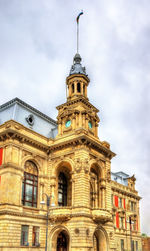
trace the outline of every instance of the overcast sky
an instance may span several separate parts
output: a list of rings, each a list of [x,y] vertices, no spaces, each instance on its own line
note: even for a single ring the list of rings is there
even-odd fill
[[[76,52],[76,17],[83,8],[84,14],[80,19],[80,42],[79,51],[82,58],[82,65],[85,66],[89,77],[91,81],[88,90],[88,95],[90,102],[100,110],[99,114],[100,118],[99,136],[101,140],[106,140],[111,144],[111,148],[117,155],[112,161],[112,171],[118,171],[122,170],[130,175],[135,174],[137,179],[136,184],[136,188],[142,198],[140,205],[141,207],[141,223],[142,231],[150,235],[150,140],[150,0],[82,0],[78,1],[74,0],[0,0],[0,103],[2,104],[16,97],[21,99],[31,105],[55,119],[57,115],[56,106],[66,101],[65,92],[65,79],[69,73],[73,58]]]

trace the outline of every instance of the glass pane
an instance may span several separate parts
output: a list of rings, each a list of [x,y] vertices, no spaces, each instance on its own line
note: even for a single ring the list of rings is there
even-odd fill
[[[64,196],[60,193],[59,192],[58,197],[59,202],[61,202],[63,197]]]
[[[26,180],[26,183],[29,184],[33,184],[33,180]]]
[[[25,202],[25,205],[28,206],[32,207],[32,202]]]
[[[37,189],[38,188],[34,187],[34,202],[36,202],[37,198]]]
[[[22,200],[24,196],[24,183],[22,183]]]
[[[26,194],[31,195],[32,195],[33,186],[26,184]]]

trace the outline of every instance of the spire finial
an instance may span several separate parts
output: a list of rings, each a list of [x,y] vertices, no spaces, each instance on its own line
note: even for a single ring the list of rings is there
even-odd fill
[[[77,17],[76,19],[77,23],[77,53],[79,53],[79,19],[82,14],[83,16],[83,10],[81,10],[81,11]]]

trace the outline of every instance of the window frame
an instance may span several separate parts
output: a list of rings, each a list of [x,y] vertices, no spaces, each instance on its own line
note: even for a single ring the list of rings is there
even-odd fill
[[[121,251],[124,251],[124,239],[120,239],[120,241]]]
[[[27,225],[21,225],[21,246],[29,246],[28,238],[29,236],[29,226]],[[25,228],[27,229],[23,231],[23,228]],[[25,241],[25,240],[27,236],[27,241]]]
[[[37,208],[38,191],[38,175],[35,175],[31,173],[25,171],[24,174],[24,178],[22,184],[22,204],[23,206],[27,206]],[[26,199],[28,195],[27,190],[27,186],[33,187],[32,188],[32,200],[30,200]],[[36,187],[36,196],[34,199],[34,193]],[[30,204],[32,205],[29,205]]]
[[[33,226],[32,233],[32,246],[35,247],[39,246],[39,244],[40,246],[39,241],[40,227],[36,226]]]
[[[68,181],[66,175],[62,172],[60,172],[58,176],[58,206],[67,206],[68,193],[67,189],[68,191]],[[59,199],[59,194],[61,194],[62,198],[61,202]],[[60,182],[60,181],[60,176],[62,180],[62,182]]]

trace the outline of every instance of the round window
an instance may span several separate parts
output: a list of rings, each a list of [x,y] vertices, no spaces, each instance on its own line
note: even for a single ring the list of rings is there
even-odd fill
[[[26,119],[26,120],[28,123],[28,124],[32,126],[34,123],[34,117],[31,113]]]

